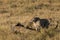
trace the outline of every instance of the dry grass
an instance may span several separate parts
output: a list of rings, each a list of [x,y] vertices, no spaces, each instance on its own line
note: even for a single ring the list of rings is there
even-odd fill
[[[60,40],[60,0],[0,0],[0,40]],[[48,29],[41,29],[41,32],[38,32],[36,31],[23,28],[18,29],[21,31],[16,34],[15,34],[11,28],[12,27],[19,22],[25,25],[25,23],[28,23],[33,17],[37,16],[41,18],[45,18],[48,19],[52,18],[53,19],[52,23],[54,24],[50,26],[49,27]],[[55,30],[54,27],[56,27],[56,24],[55,24],[58,20],[58,26]],[[50,27],[51,27],[52,28],[50,28]]]

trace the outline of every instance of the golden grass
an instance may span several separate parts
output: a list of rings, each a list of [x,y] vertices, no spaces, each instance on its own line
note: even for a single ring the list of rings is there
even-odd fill
[[[0,40],[60,40],[60,0],[0,0]],[[16,25],[14,24],[17,24],[19,22],[25,25],[25,23],[28,23],[33,17],[37,16],[40,18],[44,18],[48,19],[52,18],[55,22],[58,21],[59,23],[58,24],[58,28],[56,29],[51,28],[45,29],[41,29],[41,32],[39,32],[27,29],[23,28],[20,28],[20,32],[19,32],[16,34],[13,32],[12,27]],[[55,27],[55,25],[52,25],[52,27]],[[54,21],[53,23],[55,24]],[[51,27],[50,25],[49,27]]]

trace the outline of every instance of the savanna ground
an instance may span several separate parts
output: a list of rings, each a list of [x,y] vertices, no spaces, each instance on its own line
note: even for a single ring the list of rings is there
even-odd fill
[[[0,0],[0,40],[60,40],[60,0]],[[26,22],[27,22],[32,18],[34,17],[37,16],[41,18],[46,18],[47,19],[51,18],[55,21],[58,21],[58,28],[54,29],[53,28],[47,29],[47,31],[46,33],[43,28],[41,31],[43,32],[39,32],[27,29],[21,28],[21,33],[15,34],[11,28],[12,27],[19,22],[23,24]],[[54,25],[51,26],[54,27]],[[54,21],[53,23],[55,24]]]

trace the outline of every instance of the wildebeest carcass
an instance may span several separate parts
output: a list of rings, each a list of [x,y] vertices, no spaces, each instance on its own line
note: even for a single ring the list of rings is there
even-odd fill
[[[49,22],[47,19],[40,19],[39,17],[35,17],[28,23],[27,28],[37,30],[35,31],[40,31],[41,26],[43,28],[48,28]]]

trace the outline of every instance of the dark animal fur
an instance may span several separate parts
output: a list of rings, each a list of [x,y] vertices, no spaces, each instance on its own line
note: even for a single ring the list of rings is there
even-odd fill
[[[40,19],[39,17],[35,17],[33,20],[33,22],[37,23],[35,22],[40,21],[40,24],[42,28],[48,28],[49,23],[50,24],[48,20],[49,19]]]

